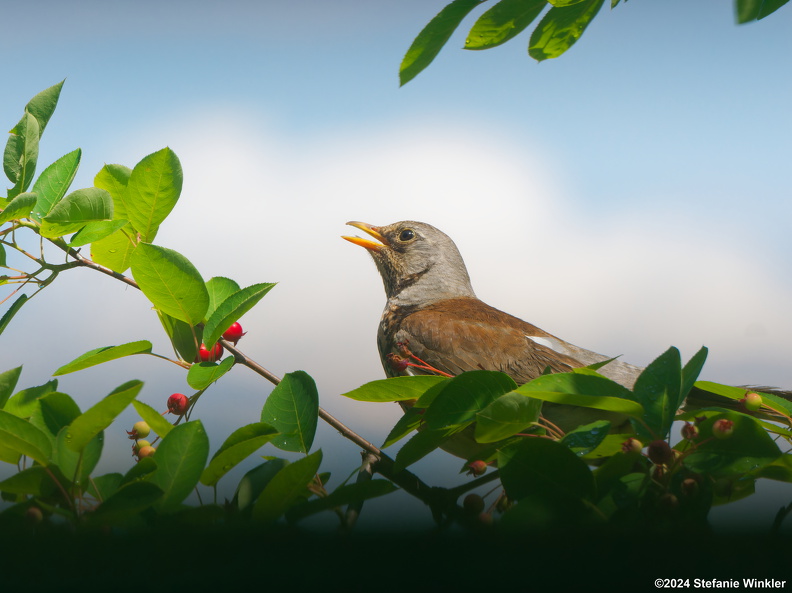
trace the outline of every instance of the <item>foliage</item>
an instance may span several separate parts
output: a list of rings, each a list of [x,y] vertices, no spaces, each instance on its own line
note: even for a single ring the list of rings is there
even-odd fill
[[[482,50],[494,48],[516,37],[538,19],[529,39],[527,54],[539,62],[560,56],[576,43],[597,15],[606,0],[497,0],[492,7],[481,14],[468,32],[464,46],[468,50]],[[476,8],[488,0],[453,0],[434,17],[416,37],[403,59],[399,71],[401,86],[414,78],[432,62],[464,19]],[[734,0],[734,9],[737,23],[741,24],[763,19],[783,6],[789,0]],[[619,0],[610,0],[611,9],[619,5]]]
[[[439,524],[480,525],[497,513],[501,530],[550,529],[560,526],[647,527],[662,530],[681,524],[704,527],[711,507],[751,495],[758,478],[792,482],[792,457],[775,443],[778,438],[790,439],[791,402],[771,393],[763,394],[758,411],[735,410],[747,389],[696,381],[708,353],[703,349],[683,366],[678,350],[670,348],[645,369],[631,390],[600,375],[595,367],[541,376],[521,386],[503,373],[477,370],[454,377],[427,375],[373,381],[344,395],[357,401],[400,402],[406,411],[385,440],[385,449],[403,440],[394,460],[323,410],[315,380],[299,369],[278,379],[222,337],[225,330],[261,301],[274,285],[264,282],[243,288],[227,277],[204,278],[185,256],[152,242],[180,196],[182,173],[178,158],[168,147],[145,157],[133,168],[106,164],[95,178],[95,186],[68,192],[80,161],[80,150],[72,151],[45,169],[34,183],[39,139],[57,104],[62,82],[33,97],[10,137],[4,153],[4,169],[13,186],[0,202],[0,263],[10,271],[1,280],[12,292],[3,300],[10,303],[0,322],[0,334],[19,310],[64,272],[82,266],[141,290],[152,304],[174,348],[171,357],[154,352],[150,340],[96,347],[52,372],[58,377],[127,356],[152,356],[181,366],[194,393],[188,396],[188,411],[172,420],[136,398],[143,385],[138,379],[125,382],[84,412],[70,395],[58,391],[58,379],[16,391],[22,367],[0,372],[0,462],[16,465],[19,471],[0,483],[0,493],[8,507],[0,513],[0,525],[15,527],[43,520],[76,527],[153,527],[164,522],[229,526],[253,523],[266,530],[328,510],[336,513],[342,526],[349,529],[366,500],[402,489],[426,503]],[[200,420],[192,416],[201,397],[226,374],[242,364],[277,385],[262,405],[260,421],[239,426],[219,447],[213,447]],[[320,472],[323,451],[313,446],[320,417],[362,448],[367,456],[356,480],[327,491],[328,475]],[[150,456],[136,431],[128,431],[137,461],[121,471],[95,475],[106,437],[120,438],[114,422],[130,404],[149,425],[155,450]],[[410,473],[410,466],[441,447],[465,460],[462,469],[479,475],[454,488],[432,488]],[[232,469],[265,446],[303,455],[295,461],[269,455],[242,477],[230,502],[217,504],[217,485]],[[484,517],[464,511],[461,495],[497,479],[502,481]],[[587,422],[563,429],[546,418],[547,405],[577,407]],[[55,264],[29,252],[20,241],[25,237],[43,241],[65,253],[67,263]],[[195,362],[198,345],[220,343],[229,355],[215,362]],[[32,273],[9,268],[5,250],[35,262]],[[215,492],[211,502],[188,503],[191,494],[206,487]],[[90,245],[92,260],[73,249],[76,244]],[[693,408],[694,396],[713,404]],[[680,422],[685,422],[681,441],[674,432]],[[652,450],[668,451],[661,460]],[[20,291],[35,286],[31,296]]]

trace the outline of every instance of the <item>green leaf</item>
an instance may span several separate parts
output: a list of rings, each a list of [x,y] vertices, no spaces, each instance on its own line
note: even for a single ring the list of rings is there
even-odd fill
[[[76,418],[81,414],[80,408],[68,394],[57,392],[52,392],[43,396],[38,399],[41,411],[41,415],[43,422],[43,426],[55,437]]]
[[[221,447],[212,458],[209,464],[201,474],[200,482],[208,486],[213,486],[230,470],[273,438],[277,433],[275,427],[262,423],[254,423],[237,429],[229,436]]]
[[[790,0],[735,0],[736,23],[741,24],[765,18],[786,4]]]
[[[66,445],[74,451],[82,451],[94,437],[108,427],[113,421],[134,399],[140,391],[143,385],[141,381],[134,380],[123,384],[117,388],[107,396],[78,417],[71,423],[64,437]]]
[[[121,487],[96,508],[90,516],[92,521],[114,525],[125,519],[135,518],[143,511],[162,500],[164,494],[161,488],[155,484],[144,481],[133,481]]]
[[[114,206],[114,219],[127,219],[126,208],[124,204],[124,193],[128,184],[132,170],[125,166],[114,164],[110,164],[104,166],[94,178],[94,186],[105,190],[111,195]]]
[[[20,366],[13,369],[0,373],[0,409],[3,409],[10,396],[11,396],[21,374],[22,366]]]
[[[76,149],[60,158],[50,165],[40,174],[33,187],[33,191],[37,196],[37,201],[32,213],[32,218],[39,223],[63,197],[74,179],[81,159],[81,149]]]
[[[28,218],[32,210],[36,203],[37,197],[35,193],[21,193],[12,199],[0,215],[0,225],[12,220]]]
[[[160,511],[167,512],[177,510],[182,502],[197,485],[209,454],[209,442],[204,428],[200,420],[194,420],[174,427],[162,441],[158,447],[154,456],[158,466],[157,470],[152,474],[151,481],[159,486],[164,492],[163,498],[158,504]]]
[[[473,421],[477,413],[485,408],[497,398],[515,389],[518,385],[508,375],[494,371],[477,370],[463,373],[453,378],[445,385],[424,414],[424,419],[428,428],[433,429],[438,429]]]
[[[573,5],[561,7],[554,7],[545,15],[531,35],[529,46],[529,55],[538,61],[555,58],[563,54],[578,40],[592,20],[602,7],[604,0],[584,0]]]
[[[176,155],[168,147],[143,158],[133,169],[122,198],[127,218],[140,235],[143,242],[150,243],[155,237],[160,224],[164,221],[179,199],[182,187],[182,168]]]
[[[127,231],[132,234],[133,228],[128,224],[121,229],[114,232],[106,237],[96,240],[91,243],[91,247],[90,254],[93,261],[114,271],[119,273],[123,273],[131,266],[131,259],[137,245]]]
[[[173,429],[173,425],[169,422],[158,412],[152,407],[145,403],[135,399],[132,403],[134,407],[142,419],[148,423],[150,428],[158,435],[163,438]]]
[[[486,407],[476,414],[476,420],[475,437],[477,442],[486,443],[495,442],[509,437],[522,431],[538,420],[542,406],[542,402],[518,392],[512,391],[496,399]]]
[[[380,402],[386,402],[412,400],[416,400],[432,387],[451,380],[445,377],[430,375],[417,376],[395,377],[387,379],[373,381],[341,395],[357,401]]]
[[[717,412],[711,415],[704,413],[709,418],[699,424],[699,435],[695,442],[699,445],[684,458],[684,465],[694,472],[707,474],[716,478],[723,477],[739,477],[771,463],[779,458],[782,454],[778,446],[768,434],[754,418],[737,412]],[[734,422],[734,432],[730,437],[723,439],[713,438],[712,425],[719,419],[727,419]]]
[[[104,221],[89,222],[71,238],[68,245],[71,247],[81,246],[95,242],[107,237],[128,225],[128,221],[124,220],[108,220]]]
[[[209,318],[224,300],[241,289],[235,281],[228,278],[222,277],[214,277],[206,282],[206,286],[209,297],[209,306],[206,314]]]
[[[59,237],[79,230],[89,222],[113,219],[113,202],[109,193],[99,188],[92,187],[74,191],[57,203],[43,219],[40,234],[45,237],[52,238]]]
[[[4,170],[9,180],[16,185],[8,193],[8,198],[12,198],[26,191],[34,177],[38,153],[40,133],[40,127],[35,117],[26,111],[18,124],[12,129],[4,151],[3,162]]]
[[[8,400],[4,408],[8,412],[13,414],[21,418],[29,418],[38,408],[38,399],[56,390],[58,384],[57,380],[52,380],[42,385],[21,390]]]
[[[34,116],[38,122],[39,136],[41,136],[53,113],[57,105],[63,84],[65,80],[40,92],[31,99],[26,106],[25,110]]]
[[[677,409],[681,406],[693,387],[702,369],[707,357],[708,351],[707,347],[702,347],[688,362],[682,370],[681,385],[679,396],[676,402]]]
[[[665,437],[670,429],[681,402],[682,376],[681,360],[679,351],[672,346],[645,368],[636,381],[633,391],[634,397],[644,407],[643,423],[634,421],[633,426],[640,438],[651,440]]]
[[[469,32],[465,44],[465,49],[476,50],[488,49],[502,44],[519,34],[538,16],[547,5],[547,0],[501,0],[479,18]]]
[[[182,255],[173,250],[145,243],[139,243],[132,257],[132,273],[142,291],[155,307],[168,315],[194,326],[203,320],[209,301],[208,295],[204,282],[196,268]]]
[[[220,378],[231,369],[234,364],[234,356],[228,356],[218,363],[206,362],[197,363],[190,366],[187,376],[187,382],[193,389],[200,390],[204,389]]]
[[[404,444],[400,449],[397,454],[394,465],[394,471],[401,471],[424,457],[436,449],[452,436],[465,428],[464,426],[452,426],[452,427],[433,430],[420,430]]]
[[[275,475],[288,464],[287,460],[279,458],[273,458],[247,472],[240,482],[235,493],[234,501],[241,512],[250,508]]]
[[[610,430],[611,421],[603,420],[582,426],[577,429],[566,434],[560,441],[563,444],[570,448],[576,454],[581,457],[587,455],[596,449],[605,439],[608,435]]]
[[[136,481],[147,479],[158,467],[156,460],[152,457],[147,457],[142,459],[141,459],[129,469],[122,479],[120,483],[122,485]]]
[[[91,479],[87,489],[88,494],[100,501],[104,501],[117,491],[121,484],[122,474],[118,473],[110,473],[95,477]]]
[[[42,465],[47,465],[52,453],[52,447],[49,439],[45,433],[27,421],[5,410],[0,410],[0,446],[12,450],[29,457]]]
[[[274,445],[283,450],[307,453],[312,446],[318,420],[318,392],[314,381],[305,371],[296,371],[287,374],[269,395],[262,409],[261,422],[271,425],[280,433],[273,441]]]
[[[307,486],[313,479],[319,468],[322,458],[321,449],[282,468],[268,483],[257,500],[253,508],[252,517],[257,521],[266,523],[273,522],[295,504],[308,497],[309,493]]]
[[[90,351],[83,354],[71,362],[61,367],[54,372],[52,376],[58,376],[68,374],[74,372],[113,360],[127,356],[151,352],[152,346],[151,342],[144,340],[132,342],[117,346],[113,346],[101,347]]]
[[[276,284],[270,283],[261,283],[249,286],[225,298],[207,320],[203,332],[203,340],[207,348],[211,348],[229,327],[257,304]]]
[[[415,407],[411,407],[405,411],[404,415],[399,420],[390,432],[382,446],[382,448],[388,447],[418,428],[423,423],[423,410]]]
[[[11,320],[26,302],[28,298],[27,294],[22,294],[16,299],[0,319],[0,336],[7,327]]]
[[[83,490],[88,486],[87,481],[100,459],[103,447],[104,435],[101,431],[89,441],[82,451],[77,452],[68,446],[68,436],[71,428],[67,425],[58,433],[53,454],[53,460],[66,477],[72,481]]]
[[[293,522],[322,511],[360,502],[388,494],[398,489],[394,484],[387,480],[379,479],[374,479],[367,481],[341,486],[327,496],[307,501],[292,508],[286,513],[287,520]]]
[[[500,452],[498,459],[502,483],[507,495],[513,500],[519,500],[533,495],[560,497],[566,499],[595,499],[596,489],[594,478],[586,463],[576,456],[567,446],[547,439],[537,438],[526,438],[515,448]]]
[[[20,471],[12,475],[8,478],[0,482],[0,491],[8,493],[21,494],[47,498],[55,494],[57,488],[50,474],[44,466],[40,465],[36,465]]]
[[[183,321],[174,318],[158,310],[157,313],[161,323],[167,334],[175,350],[182,359],[191,363],[196,360],[199,345],[202,341],[202,330],[200,326],[193,327]]]
[[[402,86],[411,80],[432,62],[464,18],[484,0],[454,0],[439,12],[417,36],[404,57],[400,66],[400,85]]]

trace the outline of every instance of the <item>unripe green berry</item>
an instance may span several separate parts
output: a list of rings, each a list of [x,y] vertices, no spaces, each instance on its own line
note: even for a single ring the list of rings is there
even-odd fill
[[[133,432],[136,436],[136,438],[143,438],[147,437],[150,433],[150,428],[147,422],[141,420],[137,422],[133,425]]]
[[[133,446],[133,452],[135,455],[139,455],[140,450],[144,447],[151,446],[151,444],[148,440],[141,439],[136,441],[136,442]]]
[[[757,411],[761,406],[763,402],[761,395],[754,392],[752,392],[747,394],[741,401],[747,411]]]

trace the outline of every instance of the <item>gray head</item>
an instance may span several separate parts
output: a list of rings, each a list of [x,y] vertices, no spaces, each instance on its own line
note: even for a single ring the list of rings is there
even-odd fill
[[[454,242],[445,234],[429,224],[413,221],[403,221],[380,227],[355,221],[346,223],[365,232],[379,242],[359,237],[342,237],[347,240],[368,250],[374,260],[383,280],[387,298],[402,305],[418,304],[425,305],[448,298],[475,297],[464,262]]]

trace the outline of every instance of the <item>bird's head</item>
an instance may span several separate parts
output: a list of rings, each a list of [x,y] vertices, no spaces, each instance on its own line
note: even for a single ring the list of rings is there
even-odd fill
[[[352,221],[347,223],[365,232],[376,241],[367,238],[344,236],[343,238],[368,250],[381,274],[388,299],[403,305],[418,304],[423,305],[448,298],[475,297],[464,262],[454,242],[445,234],[429,224],[413,221],[403,221],[384,226],[375,226],[365,223]]]

